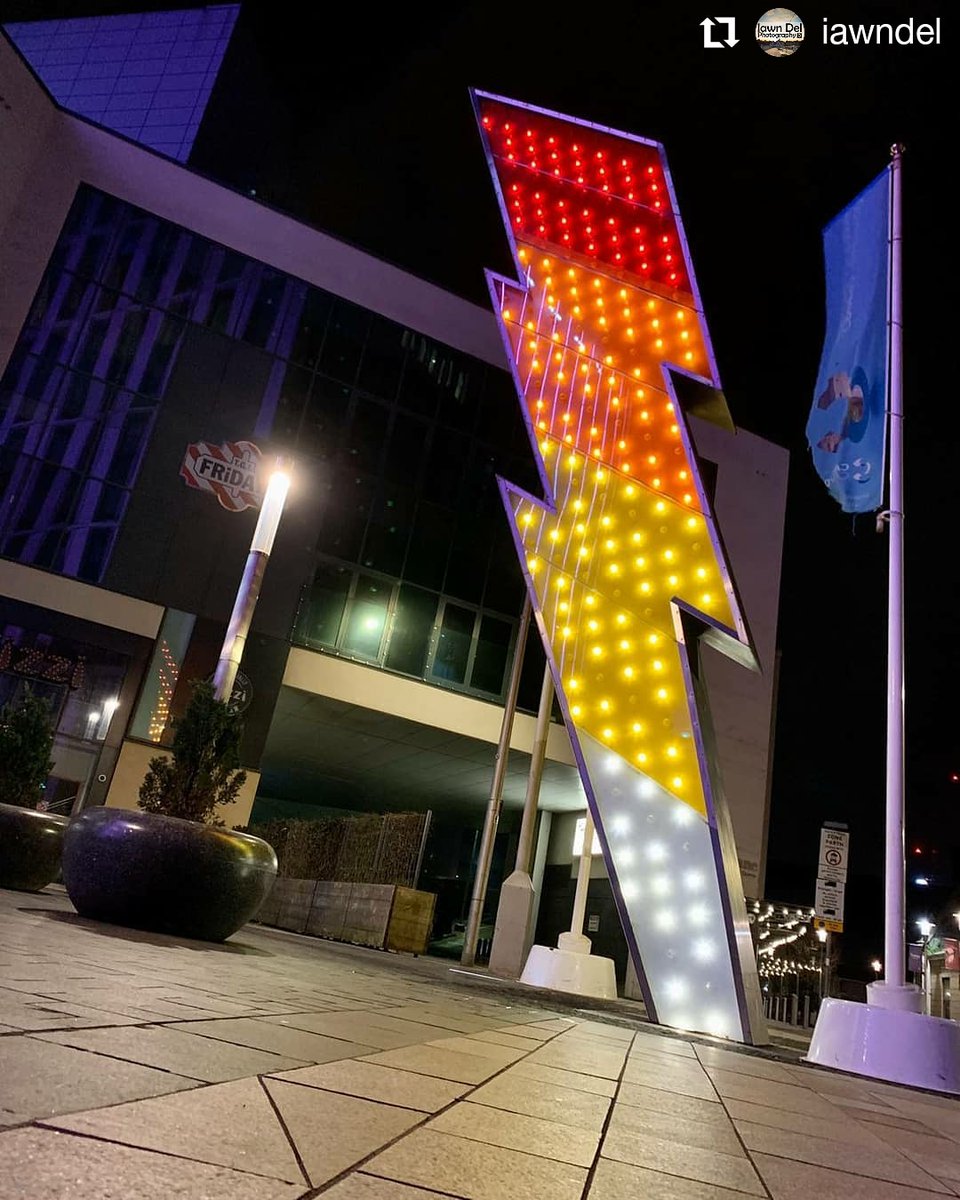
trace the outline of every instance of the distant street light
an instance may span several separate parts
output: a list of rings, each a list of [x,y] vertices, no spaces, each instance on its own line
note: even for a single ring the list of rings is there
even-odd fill
[[[928,917],[924,917],[917,920],[916,923],[922,939],[927,940],[935,927],[935,923],[931,921]]]
[[[882,971],[882,962],[878,959],[874,958],[870,965],[878,979]]]

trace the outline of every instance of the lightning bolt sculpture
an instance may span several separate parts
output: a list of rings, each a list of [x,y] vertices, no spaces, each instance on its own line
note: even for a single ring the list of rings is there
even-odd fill
[[[500,486],[630,949],[651,1020],[755,1043],[765,1038],[756,969],[730,822],[709,753],[710,737],[699,674],[698,642],[704,639],[747,665],[756,662],[688,432],[680,397],[698,392],[726,411],[663,149],[659,144],[476,91],[474,103],[520,282],[486,273],[540,471],[545,502],[502,480]]]

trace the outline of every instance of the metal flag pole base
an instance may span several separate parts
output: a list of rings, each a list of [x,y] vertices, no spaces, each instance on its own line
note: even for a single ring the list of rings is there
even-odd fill
[[[580,857],[570,930],[559,935],[557,949],[540,945],[532,946],[519,982],[532,986],[594,998],[617,999],[615,968],[613,959],[592,955],[592,941],[582,933],[590,874],[594,826],[589,811],[585,825],[582,851]]]
[[[919,996],[919,990],[906,984],[898,988],[880,984],[870,984],[867,991],[883,988],[883,1005],[872,994],[868,1004],[826,998],[822,1003],[806,1060],[813,1064],[900,1084],[960,1095],[960,1024],[950,1020],[926,1015],[913,1009],[891,1006],[896,1003],[916,1003],[913,993]]]
[[[557,948],[535,945],[531,949],[519,982],[531,986],[597,999],[617,999],[617,993],[614,960],[592,954],[590,939],[582,935],[564,933],[559,936]]]

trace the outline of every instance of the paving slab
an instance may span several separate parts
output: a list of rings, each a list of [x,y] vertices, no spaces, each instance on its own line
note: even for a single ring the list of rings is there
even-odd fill
[[[869,1146],[812,1137],[806,1134],[748,1122],[735,1121],[736,1128],[746,1147],[752,1153],[772,1154],[792,1160],[849,1172],[879,1180],[951,1194],[952,1189],[937,1180],[903,1155],[881,1144]]]
[[[689,1179],[608,1159],[601,1159],[597,1165],[588,1194],[589,1200],[745,1200],[746,1193],[695,1180]]]
[[[46,1125],[215,1165],[224,1166],[290,1182],[307,1183],[268,1096],[257,1078],[208,1086],[159,1098],[128,1103],[46,1120]]]
[[[195,1197],[204,1200],[295,1200],[303,1194],[303,1186],[122,1145],[40,1128],[26,1128],[0,1133],[0,1200],[168,1200],[172,1197]]]
[[[405,1047],[368,1056],[366,1061],[458,1082],[477,1084],[482,1082],[503,1069],[502,1065],[487,1058],[473,1053],[465,1053],[431,1045]]]
[[[580,1200],[588,1173],[583,1168],[430,1130],[424,1128],[404,1138],[366,1164],[365,1171],[426,1188],[452,1194],[465,1200],[574,1200]]]
[[[541,1063],[522,1060],[510,1068],[514,1077],[518,1076],[556,1085],[560,1087],[569,1088],[611,1098],[616,1094],[617,1082],[600,1076],[595,1076],[544,1065]]]
[[[188,1033],[163,1026],[139,1026],[107,1030],[96,1030],[32,1035],[35,1039],[94,1052],[101,1055],[163,1069],[206,1082],[219,1082],[264,1072],[281,1071],[305,1065],[303,1061]]]
[[[196,1086],[196,1080],[165,1071],[115,1059],[98,1057],[70,1047],[47,1043],[35,1038],[23,1036],[0,1039],[0,1104],[17,1120],[44,1117],[188,1089]]]
[[[450,1108],[427,1125],[428,1129],[484,1143],[585,1167],[592,1166],[598,1148],[599,1133],[466,1101]]]
[[[456,1200],[448,1193],[441,1193],[433,1190],[429,1191],[387,1179],[358,1172],[337,1183],[323,1193],[324,1200]]]
[[[621,1128],[608,1130],[600,1150],[603,1157],[654,1170],[761,1196],[766,1193],[750,1161],[743,1154],[734,1155],[690,1145],[682,1145],[672,1139],[647,1135],[636,1131]]]
[[[664,1139],[678,1143],[678,1147],[689,1146],[742,1157],[745,1152],[731,1120],[700,1120],[696,1115],[680,1116],[675,1113],[623,1104],[615,1104],[608,1127],[608,1134],[621,1133],[628,1137],[632,1133]],[[685,1152],[679,1147],[677,1153],[681,1155]]]
[[[173,1024],[165,1027],[204,1037],[213,1038],[219,1041],[257,1049],[310,1063],[319,1063],[371,1053],[375,1047],[343,1039],[325,1036],[255,1018],[201,1021]]]
[[[282,1121],[294,1143],[313,1187],[320,1186],[367,1158],[425,1119],[422,1113],[268,1078],[264,1083],[278,1109]]]
[[[474,1102],[516,1113],[535,1117],[599,1133],[606,1119],[611,1102],[607,1097],[528,1078],[515,1073],[514,1067],[470,1094],[470,1099]]]
[[[469,1090],[470,1085],[388,1067],[367,1061],[346,1060],[282,1073],[271,1077],[302,1085],[345,1094],[429,1113],[435,1112],[451,1103]]]
[[[785,1158],[758,1153],[751,1156],[773,1200],[862,1200],[935,1200],[932,1191],[839,1170],[831,1169]]]
[[[419,1026],[412,1023],[398,1022],[398,1028],[389,1028],[376,1020],[370,1019],[362,1012],[302,1013],[262,1018],[264,1022],[365,1045],[375,1049],[386,1050],[423,1042],[437,1037],[440,1032],[436,1027]]]

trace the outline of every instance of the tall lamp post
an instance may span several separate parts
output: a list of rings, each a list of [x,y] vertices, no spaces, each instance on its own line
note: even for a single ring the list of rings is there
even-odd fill
[[[829,931],[824,928],[817,928],[816,933],[821,946],[820,993],[821,1003],[825,997],[829,997],[830,982],[829,977],[829,966],[830,944]]]
[[[219,701],[226,703],[231,695],[267,565],[284,507],[291,480],[290,465],[278,458],[265,492],[247,558],[213,679],[214,696]]]

